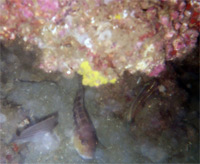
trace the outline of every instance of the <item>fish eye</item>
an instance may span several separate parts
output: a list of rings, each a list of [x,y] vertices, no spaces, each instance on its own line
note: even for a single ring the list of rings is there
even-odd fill
[[[81,142],[84,146],[85,145],[87,144],[87,140],[81,140]]]

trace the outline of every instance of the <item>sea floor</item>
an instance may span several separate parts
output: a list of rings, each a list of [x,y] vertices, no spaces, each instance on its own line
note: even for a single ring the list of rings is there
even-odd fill
[[[198,108],[199,104],[198,85],[198,75],[191,71],[183,76],[176,76],[176,81],[182,81],[182,87],[175,85],[174,79],[170,81],[170,74],[166,80],[159,79],[158,89],[151,94],[146,88],[144,95],[140,95],[141,88],[140,80],[143,75],[132,76],[129,80],[137,81],[136,83],[128,81],[126,85],[121,81],[115,86],[102,86],[101,89],[95,88],[85,87],[85,104],[92,121],[95,127],[98,138],[100,142],[97,147],[94,160],[85,160],[81,158],[74,148],[72,141],[73,135],[74,123],[72,110],[74,98],[78,87],[78,79],[76,75],[72,79],[67,79],[58,73],[45,73],[33,67],[34,55],[34,51],[27,51],[18,45],[5,46],[2,42],[1,47],[1,59],[0,63],[1,73],[1,81],[0,96],[1,100],[0,117],[0,144],[1,148],[0,157],[0,163],[100,163],[185,163],[199,163],[199,113]],[[54,112],[59,112],[58,125],[54,128],[50,134],[44,137],[38,136],[38,140],[24,144],[9,143],[15,134],[20,125],[26,124],[26,121],[35,120],[43,117]],[[127,121],[127,113],[132,103],[133,99],[138,99],[139,102],[134,102],[140,106],[138,112],[133,116],[134,122]],[[128,98],[123,99],[125,91],[132,91]],[[176,70],[183,70],[178,67]],[[126,86],[129,89],[123,90]]]

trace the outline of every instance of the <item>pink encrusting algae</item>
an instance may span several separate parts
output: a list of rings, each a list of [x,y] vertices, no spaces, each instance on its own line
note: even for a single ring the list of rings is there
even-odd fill
[[[167,0],[157,1],[153,0],[145,1],[95,1],[91,0],[87,1],[65,0],[6,0],[8,1],[1,0],[0,5],[1,12],[0,19],[0,39],[4,41],[14,40],[18,37],[29,44],[36,45],[41,49],[42,53],[38,57],[40,62],[37,66],[47,72],[53,72],[57,71],[62,72],[64,76],[71,77],[74,73],[78,71],[82,62],[87,61],[92,69],[99,72],[109,80],[118,78],[126,70],[132,73],[140,71],[150,76],[157,76],[165,69],[165,60],[172,60],[183,56],[191,51],[196,45],[198,35],[200,16],[200,2],[193,0]]]

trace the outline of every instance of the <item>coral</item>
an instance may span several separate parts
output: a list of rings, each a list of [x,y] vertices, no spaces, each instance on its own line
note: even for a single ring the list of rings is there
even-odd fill
[[[10,0],[6,1],[2,0],[0,4],[1,13],[0,18],[0,40],[6,41],[20,38],[28,44],[39,46],[43,54],[38,55],[39,62],[38,67],[46,72],[54,72],[59,71],[66,77],[72,77],[74,73],[81,69],[83,61],[87,61],[93,71],[97,71],[99,77],[105,77],[98,84],[104,84],[122,75],[124,71],[128,71],[133,74],[138,71],[142,72],[150,76],[158,76],[165,68],[165,61],[179,58],[190,52],[195,46],[197,41],[200,15],[200,4],[194,0],[167,0],[157,1],[153,0],[137,2],[138,1],[125,1],[127,0],[117,1],[107,0],[103,2],[90,0],[88,1],[64,0],[35,0]],[[84,85],[98,86],[92,82],[85,82]],[[95,77],[89,78],[95,80],[97,76],[93,73]]]

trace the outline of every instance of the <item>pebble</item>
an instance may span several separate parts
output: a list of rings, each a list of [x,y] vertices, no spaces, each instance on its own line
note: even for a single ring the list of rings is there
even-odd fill
[[[166,90],[165,86],[161,85],[159,86],[158,87],[159,91],[161,92],[165,92]]]
[[[1,113],[0,114],[0,123],[2,123],[6,122],[7,119],[5,115]]]

